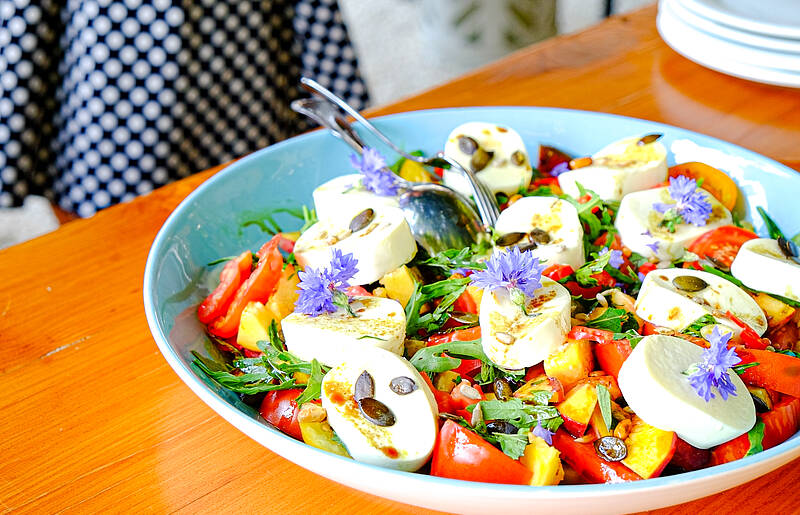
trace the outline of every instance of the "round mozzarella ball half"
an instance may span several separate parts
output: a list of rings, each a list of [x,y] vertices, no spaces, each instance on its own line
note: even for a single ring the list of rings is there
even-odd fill
[[[672,203],[667,186],[628,194],[622,199],[615,223],[623,244],[635,252],[647,257],[654,257],[660,260],[673,260],[681,257],[691,242],[701,235],[718,227],[732,223],[731,213],[719,201],[706,191],[700,190],[712,207],[711,214],[705,225],[701,226],[684,223],[676,224],[674,233],[669,232],[661,223],[664,216],[652,207],[657,203]]]
[[[729,311],[740,320],[749,326],[760,335],[766,331],[767,321],[763,311],[753,299],[739,287],[727,280],[711,273],[689,269],[657,269],[647,274],[635,302],[635,311],[639,317],[656,325],[680,331],[702,316],[711,315],[721,324],[728,326],[738,333],[742,330],[724,314]],[[692,283],[694,277],[708,285],[698,291],[688,291],[678,286]]]
[[[746,286],[753,289],[785,297],[800,302],[800,265],[783,254],[776,240],[762,238],[748,241],[741,246],[731,266],[731,273]]]
[[[438,409],[432,393],[416,369],[405,359],[389,352],[373,348],[350,354],[343,362],[325,375],[321,390],[322,403],[327,412],[328,421],[351,455],[355,460],[389,468],[415,472],[427,462],[433,450],[438,431]],[[360,394],[372,393],[368,400],[357,401],[355,395],[356,385],[361,380]],[[372,382],[372,392],[362,385]],[[383,416],[387,411],[391,413],[391,418]]]
[[[321,220],[301,234],[294,247],[294,254],[300,266],[318,269],[329,267],[332,249],[339,249],[343,254],[351,253],[357,260],[357,274],[348,282],[352,285],[360,285],[369,284],[379,279],[389,272],[410,261],[416,253],[417,247],[409,226],[402,213],[399,209],[375,207],[373,217],[370,222],[355,232],[350,230],[351,217]]]
[[[397,196],[380,196],[364,188],[361,174],[349,174],[334,178],[318,186],[313,192],[313,197],[316,213],[319,220],[341,219],[353,216],[367,208],[385,206],[399,208]]]
[[[747,388],[735,372],[726,371],[736,390],[736,395],[731,395],[726,400],[712,387],[712,393],[716,396],[707,402],[693,388],[684,372],[702,359],[703,348],[680,338],[662,335],[652,335],[642,339],[621,367],[618,378],[620,389],[626,401],[636,414],[647,423],[662,430],[674,431],[679,437],[697,448],[706,449],[728,441],[750,430],[756,421],[754,404]]]
[[[517,232],[528,233],[536,229],[545,231],[550,239],[549,243],[540,243],[534,248],[528,251],[547,264],[567,264],[576,269],[584,264],[583,229],[574,206],[568,202],[557,198],[532,196],[519,199],[501,213],[495,225],[495,234],[500,235]],[[531,241],[527,237],[517,243],[522,246]]]
[[[604,200],[620,200],[629,193],[654,187],[665,180],[668,171],[666,162],[667,150],[659,140],[642,146],[637,143],[641,137],[631,137],[612,143],[593,155],[591,165],[562,173],[558,177],[560,187],[564,192],[576,198],[580,196],[578,184],[596,193]]]
[[[453,159],[465,168],[470,168],[481,182],[493,193],[503,193],[510,195],[518,192],[520,188],[527,189],[533,174],[528,153],[519,134],[512,129],[486,122],[468,122],[457,127],[450,133],[444,148],[445,155]],[[446,170],[443,175],[444,183],[468,198],[473,194],[468,181],[460,172]]]
[[[402,305],[395,300],[379,297],[355,296],[351,298],[350,306],[357,316],[353,317],[339,306],[335,312],[312,316],[296,312],[289,315],[282,320],[281,324],[287,348],[293,354],[306,362],[315,359],[327,366],[336,366],[348,355],[361,352],[368,348],[376,347],[397,355],[403,355],[406,321]]]
[[[542,287],[536,290],[534,296],[527,299],[527,316],[512,302],[507,289],[499,289],[491,292],[485,291],[481,300],[479,319],[481,329],[483,350],[489,359],[498,366],[509,369],[519,369],[540,363],[563,344],[570,327],[570,313],[571,297],[568,290],[554,281],[542,276]]]

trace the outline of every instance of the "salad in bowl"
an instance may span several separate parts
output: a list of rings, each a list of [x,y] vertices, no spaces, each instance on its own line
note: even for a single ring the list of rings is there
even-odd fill
[[[219,279],[195,313],[220,352],[215,359],[195,352],[194,369],[256,408],[267,423],[310,446],[381,467],[469,481],[539,486],[637,481],[725,464],[776,446],[796,433],[800,419],[800,261],[796,244],[762,211],[769,238],[759,238],[737,210],[738,185],[723,172],[699,161],[667,166],[668,151],[658,133],[630,135],[587,156],[571,156],[549,145],[529,150],[513,128],[482,121],[458,125],[443,144],[445,153],[473,171],[501,205],[500,218],[475,245],[428,255],[417,244],[397,200],[404,180],[440,182],[468,195],[462,176],[402,159],[390,165],[374,148],[351,158],[352,171],[316,186],[301,231],[276,233],[260,247],[211,263]]]

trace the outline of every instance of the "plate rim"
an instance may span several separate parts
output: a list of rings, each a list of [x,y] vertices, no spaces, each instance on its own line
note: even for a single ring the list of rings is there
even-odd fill
[[[708,0],[682,0],[692,9],[703,16],[713,21],[720,23],[749,32],[770,36],[775,36],[795,40],[800,40],[800,27],[789,25],[776,25],[765,22],[747,19],[735,14],[714,7],[708,4]]]
[[[279,152],[285,147],[302,144],[311,139],[325,137],[325,131],[315,130],[288,139],[258,150],[227,166],[206,180],[191,192],[177,205],[164,222],[155,237],[148,253],[144,271],[143,298],[146,317],[150,331],[162,355],[179,378],[208,406],[229,423],[273,452],[317,475],[366,491],[340,478],[333,478],[296,461],[285,454],[289,450],[292,456],[298,455],[322,461],[343,471],[350,470],[357,472],[369,471],[372,476],[404,481],[419,482],[419,486],[435,486],[463,491],[465,495],[475,490],[496,493],[516,501],[546,499],[612,497],[666,490],[681,484],[691,484],[696,481],[714,481],[717,477],[734,476],[748,476],[744,479],[734,479],[734,483],[712,492],[717,493],[757,478],[800,456],[800,437],[789,440],[755,455],[711,468],[641,481],[595,485],[559,485],[536,487],[463,481],[384,468],[335,455],[309,446],[242,412],[211,390],[185,363],[168,341],[166,329],[161,327],[154,302],[154,293],[158,267],[157,259],[168,242],[167,234],[194,201],[218,182],[266,153]],[[688,137],[695,136],[734,147],[741,153],[770,163],[791,174],[798,172],[775,160],[736,144],[715,137],[661,122],[604,112],[552,107],[509,105],[438,108],[406,111],[370,118],[373,122],[401,122],[407,118],[430,115],[435,116],[458,112],[490,113],[500,111],[564,112],[570,115],[584,115],[652,123],[683,134]],[[766,462],[781,462],[766,471],[749,476],[748,472]],[[263,438],[286,447],[275,449],[263,443]],[[697,499],[710,493],[705,493],[686,500]],[[687,502],[679,499],[676,503]]]

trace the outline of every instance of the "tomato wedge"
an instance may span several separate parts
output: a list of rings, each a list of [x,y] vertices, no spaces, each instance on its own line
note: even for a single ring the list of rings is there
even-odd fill
[[[764,424],[764,434],[762,442],[763,449],[771,448],[785,441],[796,432],[800,423],[800,399],[786,396],[769,411],[758,416]],[[734,439],[718,446],[712,451],[710,465],[718,465],[743,458],[751,447],[747,433]]]
[[[231,302],[224,316],[217,319],[209,326],[209,330],[212,334],[224,338],[231,337],[237,333],[241,314],[248,302],[254,301],[265,302],[271,294],[280,278],[284,259],[277,248],[282,238],[277,234],[256,253],[259,259],[255,269],[239,288]]]
[[[248,278],[251,272],[252,262],[252,252],[246,251],[234,259],[227,262],[220,274],[220,282],[212,293],[208,295],[204,301],[198,306],[198,319],[201,323],[206,324],[225,314],[235,294],[242,282]]]
[[[593,443],[583,443],[575,441],[564,429],[560,429],[553,435],[553,447],[560,451],[562,458],[588,482],[593,483],[615,483],[642,479],[640,476],[619,462],[609,462],[597,455]]]
[[[433,451],[431,466],[431,475],[441,477],[471,481],[508,484],[529,484],[532,477],[532,471],[517,461],[512,459],[484,440],[476,433],[462,427],[448,419],[442,428]]]
[[[736,184],[728,175],[721,171],[704,163],[696,162],[688,162],[670,167],[668,173],[669,177],[685,176],[697,180],[702,179],[701,187],[707,191],[723,204],[729,210],[734,209],[738,196],[738,188]]]
[[[770,389],[795,397],[800,397],[800,359],[792,356],[765,350],[743,348],[739,347],[736,351],[743,364],[757,362],[758,365],[745,369],[741,377],[745,383]]]
[[[302,441],[302,433],[298,421],[299,407],[295,399],[304,391],[300,389],[288,389],[268,392],[263,400],[259,411],[262,417],[268,422],[284,433]]]
[[[747,241],[759,237],[754,233],[746,229],[730,225],[728,226],[723,226],[705,233],[696,239],[689,245],[688,250],[721,266],[729,268],[743,243]],[[695,268],[700,269],[699,265],[696,262],[691,265]]]
[[[558,281],[572,274],[575,270],[569,265],[557,264],[553,264],[543,270],[542,275],[546,276],[554,281]]]
[[[475,326],[464,329],[459,329],[451,332],[440,334],[434,334],[429,337],[427,344],[427,346],[431,346],[456,341],[473,341],[481,338],[481,330],[480,326]]]
[[[536,168],[541,172],[549,175],[556,166],[562,163],[568,163],[573,158],[564,152],[554,147],[543,145],[541,145],[539,151],[539,166]]]

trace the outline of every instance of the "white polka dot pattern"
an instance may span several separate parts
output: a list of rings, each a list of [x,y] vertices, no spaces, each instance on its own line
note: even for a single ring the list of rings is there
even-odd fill
[[[175,4],[167,0],[0,0],[0,207],[20,204],[27,193],[46,194],[63,208],[85,217],[111,205],[129,200],[177,178],[238,157],[303,130],[307,125],[288,106],[301,94],[297,85],[301,73],[315,78],[359,108],[366,106],[367,94],[335,0],[292,0],[219,2],[215,0],[190,0]]]

